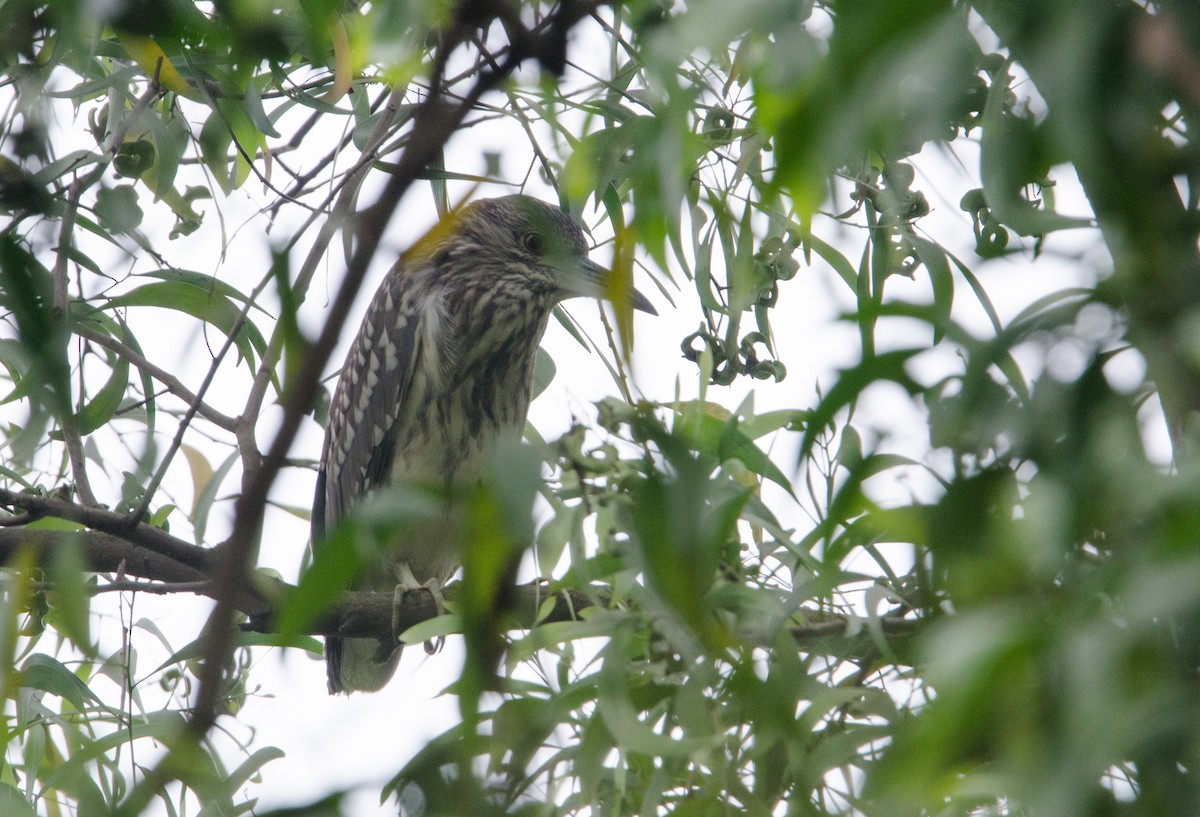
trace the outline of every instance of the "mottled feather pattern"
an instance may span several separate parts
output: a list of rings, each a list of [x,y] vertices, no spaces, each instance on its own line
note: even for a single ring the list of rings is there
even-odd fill
[[[523,195],[477,201],[453,215],[447,227],[396,264],[376,292],[348,354],[331,406],[313,513],[314,545],[367,494],[379,487],[403,482],[455,491],[479,481],[502,436],[521,436],[530,402],[537,349],[555,303],[574,295],[601,295],[603,270],[587,260],[583,233],[565,212]],[[447,504],[444,519],[405,533],[381,564],[365,569],[355,588],[391,591],[408,571],[418,582],[447,582],[459,565],[452,504]],[[330,638],[326,650],[330,691],[380,688],[390,678],[399,656],[399,647],[370,640]]]

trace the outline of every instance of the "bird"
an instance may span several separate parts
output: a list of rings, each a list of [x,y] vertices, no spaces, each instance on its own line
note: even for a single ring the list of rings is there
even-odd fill
[[[478,484],[503,438],[521,438],[531,397],[537,352],[554,306],[571,297],[608,298],[611,272],[590,260],[583,230],[565,211],[526,194],[476,200],[451,212],[432,232],[403,254],[378,287],[350,347],[330,406],[311,516],[313,549],[318,549],[328,533],[371,493],[399,483],[451,490]],[[418,526],[387,545],[381,560],[362,569],[351,588],[396,593],[424,585],[436,593],[460,567],[461,555],[437,525]],[[381,690],[395,672],[403,645],[329,635],[324,645],[329,694]],[[628,295],[635,309],[657,315],[647,297],[632,288]]]

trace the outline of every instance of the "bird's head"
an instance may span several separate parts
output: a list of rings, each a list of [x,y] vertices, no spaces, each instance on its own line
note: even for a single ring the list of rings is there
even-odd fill
[[[524,279],[530,288],[545,292],[555,301],[581,296],[611,299],[615,296],[612,272],[589,259],[586,240],[580,226],[563,210],[526,195],[512,195],[480,200],[467,205],[450,217],[452,230],[461,247],[474,254],[480,269],[500,270],[517,280]],[[631,288],[627,294],[634,308],[653,314],[658,314],[645,295]]]

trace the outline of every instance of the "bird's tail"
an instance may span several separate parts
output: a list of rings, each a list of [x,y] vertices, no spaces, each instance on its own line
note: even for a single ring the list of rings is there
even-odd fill
[[[385,685],[395,672],[401,656],[402,646],[398,644],[392,649],[375,639],[327,637],[325,641],[325,649],[328,689],[331,694],[359,691],[378,691]]]

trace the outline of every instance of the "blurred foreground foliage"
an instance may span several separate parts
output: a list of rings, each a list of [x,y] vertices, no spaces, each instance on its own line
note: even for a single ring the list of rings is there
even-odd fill
[[[327,360],[374,246],[403,193],[444,207],[481,183],[505,184],[553,197],[584,220],[612,263],[683,314],[677,398],[643,399],[624,372],[631,326],[619,304],[600,341],[563,315],[575,337],[606,355],[614,390],[589,421],[547,441],[530,429],[530,453],[481,490],[471,543],[526,549],[549,589],[571,591],[578,610],[506,633],[503,652],[489,647],[508,622],[483,558],[469,562],[456,616],[428,620],[406,633],[412,642],[466,630],[469,670],[455,687],[465,718],[416,754],[385,790],[406,814],[1194,815],[1200,807],[1200,439],[1200,155],[1191,137],[1200,108],[1200,7],[1126,0],[784,0],[593,3],[116,2],[0,2],[0,440],[2,585],[0,589],[1,812],[6,815],[252,813],[260,770],[289,747],[259,747],[231,729],[253,681],[256,644],[320,650],[310,636],[382,532],[422,511],[419,497],[387,496],[339,534],[345,545],[290,586],[255,570],[258,538],[298,555],[304,550],[303,502],[271,489],[281,468],[303,474],[316,451],[259,443],[319,418]],[[137,592],[212,597],[182,636],[133,613]],[[837,306],[826,349],[787,346],[800,306],[816,296]],[[283,634],[228,632],[233,610],[278,621]],[[318,269],[347,270],[326,322]],[[336,792],[288,815],[342,813]],[[785,377],[816,357],[824,374],[816,384]],[[1058,285],[1039,280],[1052,263],[1071,270]],[[1061,210],[1055,193],[1082,190]]]

